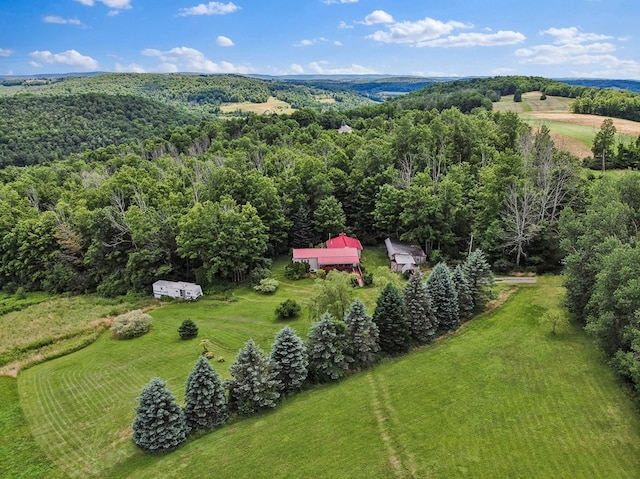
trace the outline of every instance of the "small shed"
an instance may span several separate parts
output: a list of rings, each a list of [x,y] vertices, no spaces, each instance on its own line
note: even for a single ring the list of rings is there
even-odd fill
[[[403,273],[407,271],[413,271],[418,269],[418,265],[425,264],[427,259],[427,257],[420,245],[401,242],[390,238],[385,239],[385,245],[387,249],[391,270],[395,272]]]
[[[173,298],[178,298],[188,300],[194,300],[203,295],[201,286],[193,283],[185,282],[178,282],[162,280],[157,280],[153,285],[153,293],[155,298],[159,299],[163,296],[167,296]]]

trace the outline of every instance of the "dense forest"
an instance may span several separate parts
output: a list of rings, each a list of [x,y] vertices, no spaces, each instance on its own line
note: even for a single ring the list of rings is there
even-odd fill
[[[40,96],[22,94],[11,97],[0,98],[0,168],[10,165],[23,166],[63,159],[71,154],[113,145],[125,144],[163,134],[177,126],[197,123],[199,116],[162,103],[131,95],[111,95],[96,93],[63,96]]]

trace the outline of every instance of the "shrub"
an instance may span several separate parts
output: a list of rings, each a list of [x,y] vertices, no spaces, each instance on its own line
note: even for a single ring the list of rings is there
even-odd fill
[[[374,280],[374,276],[373,273],[366,271],[365,272],[364,270],[362,278],[363,277],[364,284],[365,286],[369,286],[373,284]]]
[[[181,339],[191,339],[197,337],[199,331],[197,326],[191,319],[187,319],[182,322],[183,323],[179,326],[178,331]]]
[[[134,310],[116,317],[111,328],[113,337],[119,339],[129,339],[141,336],[149,331],[151,326],[151,316],[139,310]]]
[[[287,300],[283,302],[276,308],[275,312],[277,320],[284,320],[288,319],[293,318],[299,315],[301,311],[301,307],[296,301],[291,299],[287,299]]]
[[[327,271],[323,269],[318,269],[316,272],[316,277],[319,279],[326,279],[327,273]]]
[[[306,277],[309,273],[310,269],[310,265],[307,263],[297,262],[293,262],[285,266],[285,277],[289,279],[300,279]]]
[[[262,279],[258,285],[254,286],[254,290],[261,293],[268,294],[274,293],[277,289],[280,283],[274,279],[268,278],[266,279]]]
[[[268,269],[261,266],[256,266],[250,273],[250,280],[252,285],[256,285],[260,284],[261,280],[271,278],[272,274],[271,270]]]

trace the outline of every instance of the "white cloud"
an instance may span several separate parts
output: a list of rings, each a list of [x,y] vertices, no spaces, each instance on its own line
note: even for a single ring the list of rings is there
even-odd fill
[[[304,69],[301,65],[297,64],[291,64],[290,67],[291,72],[297,74],[302,74],[304,73]]]
[[[311,46],[319,43],[323,43],[328,41],[326,38],[322,37],[317,37],[319,38],[308,39],[304,39],[294,44],[295,47],[302,47]]]
[[[45,23],[60,24],[64,24],[79,25],[77,26],[83,25],[81,21],[77,19],[66,19],[56,15],[48,15],[42,18]]]
[[[344,21],[340,21],[339,25],[338,23],[338,28],[341,29],[352,29],[355,27],[352,25],[348,24]]]
[[[221,35],[216,38],[216,44],[219,46],[225,47],[229,47],[234,46],[234,42],[229,38]]]
[[[202,15],[222,15],[236,12],[240,7],[231,2],[227,3],[215,2],[210,2],[206,4],[200,4],[193,7],[180,9],[179,16]]]
[[[115,71],[118,72],[144,73],[148,73],[146,72],[148,71],[141,66],[134,63],[125,66],[118,63],[116,63],[115,66]]]
[[[210,73],[249,73],[250,69],[244,66],[237,66],[225,61],[217,63],[207,59],[203,53],[195,49],[187,47],[177,47],[170,50],[162,51],[155,49],[146,49],[142,51],[142,55],[157,57],[165,63],[164,66],[175,71]]]
[[[62,64],[83,70],[96,70],[98,67],[98,62],[92,58],[81,54],[75,50],[68,50],[63,52],[54,54],[49,51],[35,51],[28,54],[38,62],[43,63],[56,64]]]
[[[9,49],[0,48],[0,57],[7,57],[14,53],[13,52],[13,51]]]
[[[296,73],[306,73],[330,75],[360,74],[373,74],[378,73],[374,70],[358,64],[352,64],[348,67],[334,68],[328,68],[323,65],[329,64],[326,61],[310,62],[306,69],[300,67],[301,70]]]
[[[86,6],[94,6],[96,3],[96,1],[104,4],[104,5],[113,9],[128,9],[132,8],[131,5],[132,0],[74,0],[77,2],[82,4]],[[109,14],[111,15],[111,11]]]
[[[541,35],[547,34],[556,38],[554,43],[559,44],[571,44],[593,42],[613,39],[613,37],[606,35],[591,33],[585,33],[581,32],[575,27],[569,27],[567,28],[550,28],[541,32]]]
[[[386,31],[379,30],[366,37],[383,43],[410,44],[415,44],[432,40],[451,33],[454,29],[471,28],[474,26],[455,21],[443,22],[427,17],[415,22],[397,22],[390,25]]]
[[[389,23],[393,23],[394,21],[392,16],[386,12],[380,10],[376,10],[371,13],[367,15],[362,23],[366,25],[382,24]]]
[[[334,41],[333,44],[335,46],[343,46],[343,43],[339,41]]]
[[[518,32],[508,31],[500,31],[492,34],[468,32],[457,35],[440,38],[423,42],[419,42],[414,46],[421,47],[467,47],[511,45],[520,43],[526,39],[524,35]]]
[[[341,4],[358,3],[359,0],[321,0],[326,4]]]

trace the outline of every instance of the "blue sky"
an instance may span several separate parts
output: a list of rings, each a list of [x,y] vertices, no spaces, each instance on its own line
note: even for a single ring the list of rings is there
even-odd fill
[[[537,75],[556,78],[578,77],[640,79],[640,3],[636,0],[539,0],[533,1],[471,0],[241,0],[214,2],[191,0],[0,0],[0,75],[95,71],[182,72],[263,74],[379,74],[437,76]]]

